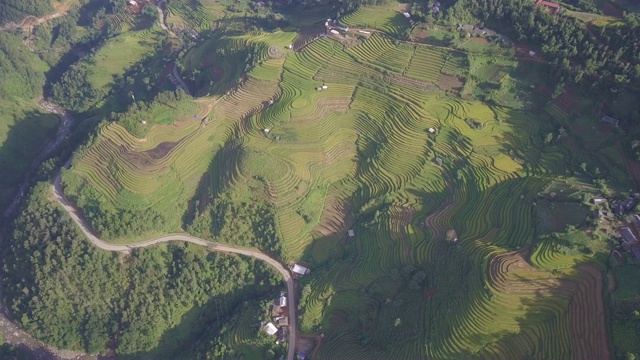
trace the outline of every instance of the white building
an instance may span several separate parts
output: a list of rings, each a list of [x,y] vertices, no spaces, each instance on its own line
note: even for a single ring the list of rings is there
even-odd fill
[[[535,52],[530,50],[529,53],[528,51],[529,56],[533,57],[537,54]]]
[[[428,131],[429,133],[433,134],[437,131],[433,128],[429,128]]]
[[[350,229],[349,228],[348,233],[349,237],[354,237],[355,235],[354,230]]]
[[[330,32],[335,35],[339,35],[339,32],[336,30],[332,29]]]
[[[410,18],[411,17],[410,13],[406,12],[405,12],[402,14],[406,17],[404,18]]]
[[[268,322],[263,328],[268,335],[274,335],[276,334],[278,330],[276,326],[271,322]]]
[[[294,264],[291,268],[292,272],[293,272],[300,275],[305,275],[309,273],[310,271],[311,270],[303,266],[296,264]]]
[[[323,90],[328,88],[328,86],[324,85],[322,85],[322,88]]]
[[[281,307],[283,307],[287,306],[287,298],[285,294],[282,294],[280,298],[279,299],[278,305]]]

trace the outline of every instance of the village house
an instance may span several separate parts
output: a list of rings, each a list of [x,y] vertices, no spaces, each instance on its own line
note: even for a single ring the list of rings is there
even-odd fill
[[[629,227],[623,226],[625,227],[621,227],[618,231],[621,236],[622,236],[622,240],[625,245],[630,245],[639,243],[638,242],[638,240]]]
[[[348,231],[348,236],[350,237],[354,237],[355,235],[355,234],[354,230],[350,229]]]
[[[590,201],[592,204],[599,205],[606,203],[608,201],[604,198],[597,198],[593,197],[595,198],[590,199]]]
[[[617,127],[619,126],[620,122],[619,120],[610,116],[606,115],[603,114],[600,118],[601,121],[608,123]]]
[[[296,264],[295,264],[290,268],[293,273],[300,275],[306,275],[310,273],[310,269],[307,268],[303,266]]]
[[[276,326],[273,323],[269,322],[265,325],[264,325],[262,329],[269,335],[271,335],[271,336],[276,334],[278,330]]]
[[[546,7],[552,14],[554,14],[558,12],[560,8],[560,5],[558,4],[547,1],[541,0],[536,0],[536,5],[542,5]]]

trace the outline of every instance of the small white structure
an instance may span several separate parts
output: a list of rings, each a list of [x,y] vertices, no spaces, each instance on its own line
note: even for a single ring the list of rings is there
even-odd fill
[[[311,270],[303,266],[296,264],[294,264],[291,268],[292,272],[293,272],[300,275],[305,275],[309,273],[310,271]]]
[[[348,233],[349,237],[354,237],[355,235],[354,230],[350,229],[349,228]]]
[[[128,3],[133,6],[136,6],[137,4],[138,3],[134,0],[130,0]]]
[[[322,89],[321,85],[320,87],[316,87],[316,90],[321,91]]]
[[[537,55],[536,54],[535,52],[530,50],[529,53],[528,51],[529,56],[533,57]]]
[[[287,306],[287,298],[285,294],[283,292],[280,297],[278,303],[278,304],[280,307],[284,307]]]
[[[411,17],[410,13],[406,12],[405,12],[402,14],[406,17],[404,18],[410,18]]]
[[[269,128],[265,128],[263,131],[267,134],[271,131],[270,130]]]
[[[325,90],[323,89],[328,89],[328,86],[324,85],[322,85],[322,89]]]
[[[339,32],[337,30],[333,29],[329,31],[331,32],[331,33],[335,35],[339,35]]]
[[[428,131],[429,133],[433,134],[437,131],[433,128],[429,128]]]
[[[371,32],[369,31],[359,30],[359,33],[367,34],[371,34]]]
[[[276,326],[271,322],[268,322],[263,328],[268,335],[274,335],[276,334],[278,330]]]
[[[291,44],[287,46],[288,49],[292,49],[292,44]]]
[[[145,125],[148,123],[144,120],[143,120],[140,122],[144,125]]]

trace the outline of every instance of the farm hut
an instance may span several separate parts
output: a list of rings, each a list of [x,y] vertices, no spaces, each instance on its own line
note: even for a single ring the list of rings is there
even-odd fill
[[[269,128],[265,128],[263,131],[267,134],[271,131],[270,130]]]
[[[263,327],[263,330],[269,335],[274,335],[276,334],[278,330],[276,326],[273,323],[269,322]]]
[[[536,53],[534,51],[530,50],[528,53],[529,56],[534,57],[536,56]]]
[[[618,231],[623,238],[623,243],[627,245],[629,245],[637,243],[638,241],[637,237],[634,235],[630,228],[625,226],[626,227],[621,227]]]
[[[606,203],[607,200],[604,198],[592,198],[590,201],[592,204],[599,205]]]
[[[144,120],[141,121],[142,125],[146,125],[148,123]]]
[[[292,49],[293,48],[292,44],[291,44],[287,46],[288,49]]]
[[[620,121],[617,119],[607,115],[602,115],[600,119],[602,121],[608,123],[617,127],[619,126]]]
[[[428,132],[432,134],[435,134],[436,130],[433,128],[428,128]]]
[[[348,236],[350,237],[354,237],[355,235],[354,230],[350,229],[348,231]]]
[[[296,264],[294,264],[291,268],[292,272],[293,272],[300,275],[305,275],[309,273],[310,271],[311,270],[303,266]]]
[[[283,292],[280,297],[278,303],[278,304],[280,307],[284,307],[287,306],[287,298],[285,294]]]
[[[403,13],[403,14],[407,19],[411,17],[410,13],[406,12]]]
[[[625,211],[625,209],[621,204],[617,204],[614,208],[613,213],[616,215],[620,216],[624,215]]]
[[[286,316],[280,316],[273,319],[277,327],[288,326],[289,324],[288,317]]]
[[[323,89],[328,89],[328,86],[324,85],[322,85],[322,89],[325,90]]]
[[[136,6],[137,4],[138,3],[134,0],[132,0],[128,1],[129,4],[133,6]]]
[[[330,31],[330,32],[335,35],[339,35],[340,34],[337,30],[333,29]]]

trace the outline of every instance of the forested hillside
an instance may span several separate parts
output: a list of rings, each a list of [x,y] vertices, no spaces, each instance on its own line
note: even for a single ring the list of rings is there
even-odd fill
[[[53,10],[50,0],[3,0],[0,4],[0,24],[4,24],[10,22],[18,22],[30,15],[37,16],[41,16],[54,11]]]
[[[59,120],[57,116],[40,112],[34,100],[41,93],[45,80],[44,72],[48,69],[46,64],[26,48],[19,37],[0,31],[0,88],[0,170],[2,174],[0,178],[0,210],[8,203],[31,160],[50,136]]]
[[[640,56],[640,26],[631,22],[608,29],[604,27],[597,35],[575,19],[567,16],[554,16],[528,0],[505,0],[501,1],[489,0],[459,0],[451,9],[448,15],[452,23],[480,20],[487,24],[515,37],[515,41],[528,43],[540,47],[553,63],[560,82],[578,82],[584,78],[588,78],[590,86],[597,92],[608,94],[617,94],[626,86],[640,81],[640,66],[637,61]]]
[[[162,350],[163,356],[189,348],[196,342],[202,341],[197,350],[205,354],[207,346],[216,346],[210,342],[233,315],[234,309],[243,301],[254,298],[263,298],[276,290],[282,278],[261,262],[233,255],[221,255],[191,248],[182,244],[162,246],[136,251],[130,258],[97,249],[82,236],[65,213],[48,199],[49,184],[41,183],[35,188],[24,209],[13,225],[12,243],[3,244],[3,252],[10,255],[5,257],[2,286],[5,303],[22,325],[37,338],[62,348],[82,349],[91,353],[105,352],[108,346],[121,355],[130,354],[143,355]],[[186,316],[191,320],[187,328],[180,325]]]

